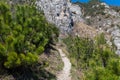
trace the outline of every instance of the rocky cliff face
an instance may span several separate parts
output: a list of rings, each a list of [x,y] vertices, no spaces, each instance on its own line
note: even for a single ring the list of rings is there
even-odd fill
[[[81,18],[82,12],[81,14],[81,9],[78,5],[72,4],[71,4],[69,0],[38,0],[36,3],[38,7],[39,7],[43,10],[46,17],[49,22],[54,23],[60,30],[62,34],[63,32],[63,34],[71,32],[73,28],[75,22],[79,22],[84,20]]]
[[[94,16],[88,15],[86,17],[86,21],[89,21],[90,24],[89,25],[93,26],[100,31],[100,30],[107,33],[107,34],[111,35],[112,39],[113,42],[116,47],[116,54],[119,54],[120,56],[120,16],[119,12],[118,12],[110,7],[106,4],[105,3],[102,3],[94,5],[93,4],[92,8],[97,10],[95,11],[91,14],[96,14]]]

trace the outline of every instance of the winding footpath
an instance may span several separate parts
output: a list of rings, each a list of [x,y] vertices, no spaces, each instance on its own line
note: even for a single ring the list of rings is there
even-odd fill
[[[57,75],[57,80],[71,80],[71,73],[70,75],[71,69],[71,63],[69,59],[67,57],[63,52],[62,49],[58,49],[59,52],[61,57],[64,64],[63,70]]]

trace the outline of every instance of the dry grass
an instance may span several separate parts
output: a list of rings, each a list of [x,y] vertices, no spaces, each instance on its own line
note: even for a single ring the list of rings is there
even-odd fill
[[[111,41],[111,35],[103,30],[98,30],[95,28],[91,26],[87,25],[84,23],[79,22],[81,23],[76,23],[74,27],[73,32],[74,33],[73,36],[77,35],[78,36],[84,38],[96,39],[95,38],[95,37],[102,33],[104,33],[105,37],[107,41]]]
[[[43,54],[39,57],[42,58],[39,60],[47,61],[48,63],[48,65],[45,69],[51,73],[55,75],[56,75],[60,72],[58,71],[61,71],[63,67],[63,63],[60,56],[59,52],[56,50],[57,51],[53,50],[52,50],[51,49],[50,54]]]
[[[79,36],[80,37],[90,38],[93,39],[98,33],[96,29],[92,27],[80,22],[81,23],[76,23],[74,27],[74,31],[73,29],[74,34]]]

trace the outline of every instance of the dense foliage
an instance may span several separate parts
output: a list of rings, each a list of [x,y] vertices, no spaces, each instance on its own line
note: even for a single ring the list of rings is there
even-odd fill
[[[39,11],[37,11],[35,6],[30,6],[26,4],[27,5],[21,5],[13,6],[3,2],[0,2],[0,65],[4,65],[5,68],[14,68],[20,66],[26,66],[31,65],[37,62],[38,60],[38,55],[42,53],[45,49],[45,46],[50,43],[53,42],[53,38],[58,36],[58,30],[54,25],[47,22],[45,18],[43,13]]]
[[[69,37],[64,40],[64,41],[66,44],[68,48],[69,54],[70,52],[69,56],[71,60],[73,66],[77,68],[81,73],[81,70],[84,74],[85,80],[119,80],[120,76],[120,59],[114,52],[113,48],[109,47],[106,43],[106,41],[104,37],[104,34],[102,34],[97,37],[96,37],[95,41],[91,40],[87,38],[81,38],[77,37],[73,38]]]

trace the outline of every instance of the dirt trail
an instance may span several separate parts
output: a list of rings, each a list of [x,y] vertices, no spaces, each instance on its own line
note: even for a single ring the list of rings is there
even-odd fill
[[[61,57],[64,64],[63,70],[57,75],[57,80],[71,80],[70,72],[71,70],[71,63],[69,59],[67,57],[63,52],[61,49],[58,49],[59,52]]]

